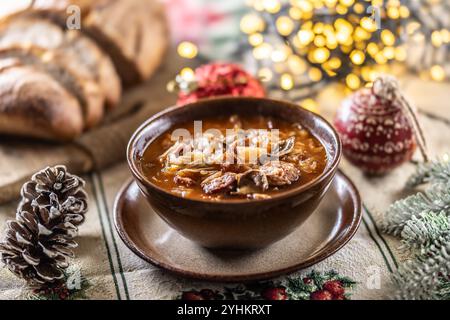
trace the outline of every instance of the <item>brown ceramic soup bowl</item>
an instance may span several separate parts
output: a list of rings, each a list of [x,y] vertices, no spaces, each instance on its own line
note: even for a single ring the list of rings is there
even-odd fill
[[[180,107],[172,107],[150,118],[136,131],[129,143],[127,153],[128,164],[139,187],[146,199],[159,216],[174,229],[187,238],[203,246],[210,248],[249,249],[260,248],[271,244],[285,237],[298,227],[313,213],[329,187],[336,173],[341,156],[341,143],[337,133],[329,123],[318,115],[288,102],[256,98],[230,98],[207,99]],[[200,120],[217,116],[234,115],[249,116],[256,114],[278,118],[294,123],[299,123],[321,142],[327,153],[327,163],[323,172],[315,179],[305,184],[274,194],[271,198],[254,200],[236,199],[215,201],[184,198],[161,188],[145,177],[139,165],[144,152],[149,144],[166,131],[188,121]]]

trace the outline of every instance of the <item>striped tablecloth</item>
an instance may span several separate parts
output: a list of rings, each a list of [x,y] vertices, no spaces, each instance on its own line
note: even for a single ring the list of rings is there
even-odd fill
[[[0,269],[0,299],[24,298],[29,299],[63,298],[108,299],[158,299],[195,298],[276,298],[319,299],[328,297],[322,288],[327,283],[327,292],[337,293],[332,298],[343,298],[342,292],[333,292],[337,279],[344,287],[346,297],[354,299],[388,299],[394,287],[389,277],[402,259],[396,250],[399,244],[397,240],[382,234],[375,224],[381,213],[397,198],[404,196],[403,187],[407,178],[414,170],[413,164],[406,164],[385,177],[367,179],[360,171],[343,160],[340,168],[356,183],[364,203],[364,212],[362,224],[353,239],[336,254],[311,268],[268,282],[249,284],[216,284],[194,281],[173,276],[162,270],[143,261],[132,253],[122,242],[115,231],[112,219],[113,202],[120,187],[130,176],[127,166],[123,163],[103,171],[93,173],[85,177],[90,198],[90,209],[85,223],[81,226],[76,257],[68,271],[70,289],[63,291],[32,292],[23,283],[4,268]],[[448,140],[450,133],[450,123],[448,95],[450,85],[425,82],[414,77],[406,77],[401,80],[403,86],[421,110],[421,118],[433,156],[438,156],[450,151]],[[328,87],[319,96],[320,112],[330,119],[342,98],[340,87]],[[4,228],[6,219],[14,219],[16,203],[0,206],[0,229]]]

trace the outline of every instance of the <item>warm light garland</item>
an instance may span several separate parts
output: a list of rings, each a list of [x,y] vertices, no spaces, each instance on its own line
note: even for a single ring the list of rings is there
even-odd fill
[[[446,0],[410,0],[409,5],[412,19],[406,24],[405,28],[408,38],[406,42],[409,53],[402,58],[410,68],[415,71],[428,78],[438,81],[450,80],[450,1]]]
[[[317,84],[333,80],[342,80],[350,89],[354,90],[371,83],[379,73],[387,71],[385,66],[392,61],[405,61],[407,56],[400,37],[404,28],[404,22],[409,20],[411,13],[405,0],[294,0],[286,1],[280,0],[249,0],[254,10],[242,18],[241,29],[248,37],[248,42],[253,48],[253,56],[261,70],[257,74],[263,74],[272,86],[288,91],[294,88],[313,87]],[[438,66],[433,66],[431,72],[433,79],[441,79],[446,76]],[[442,44],[448,33],[434,33],[434,44]]]

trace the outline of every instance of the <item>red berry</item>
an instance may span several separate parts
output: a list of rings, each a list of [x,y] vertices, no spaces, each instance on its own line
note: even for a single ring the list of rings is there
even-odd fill
[[[210,300],[214,299],[215,295],[213,291],[209,289],[203,289],[200,291],[200,295],[206,300]]]
[[[181,299],[184,300],[205,300],[199,293],[191,291],[187,292],[183,292]]]
[[[310,299],[313,300],[333,300],[333,296],[329,291],[325,290],[318,290],[320,291],[316,291],[310,294]]]
[[[333,280],[324,283],[323,288],[324,289],[328,291],[335,297],[341,296],[345,293],[345,289],[342,285],[341,281],[337,280]]]
[[[189,92],[181,91],[179,92],[177,104],[181,105],[197,101],[198,100],[204,98],[229,95],[230,96],[241,96],[264,97],[265,93],[264,89],[260,82],[240,67],[234,64],[226,63],[212,63],[210,64],[202,65],[195,70],[195,76],[196,88]]]
[[[277,287],[273,288],[267,288],[265,289],[261,292],[261,296],[266,300],[287,300],[287,296],[286,289],[283,287]]]
[[[369,174],[384,174],[405,162],[411,159],[416,147],[416,141],[412,124],[404,110],[403,103],[399,97],[401,94],[394,79],[385,77],[375,82],[372,89],[364,88],[356,92],[344,101],[335,118],[335,126],[341,137],[344,154],[349,161]]]
[[[307,277],[303,278],[304,285],[305,284],[310,284],[314,281],[310,278]]]

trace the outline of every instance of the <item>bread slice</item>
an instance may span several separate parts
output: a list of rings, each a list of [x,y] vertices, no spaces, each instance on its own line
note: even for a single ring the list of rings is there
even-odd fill
[[[107,0],[93,6],[83,22],[83,29],[104,48],[111,56],[125,85],[132,85],[149,78],[160,64],[167,47],[168,41],[165,16],[162,4],[158,1],[150,0]]]
[[[155,0],[97,0],[93,1],[81,0],[35,0],[25,12],[48,18],[66,28],[67,14],[66,10],[70,4],[74,4],[80,7],[82,16],[81,31],[91,37],[111,57],[124,85],[128,87],[149,78],[160,64],[169,43],[167,26],[163,4]]]
[[[81,134],[83,130],[83,121],[81,108],[77,100],[60,83],[50,76],[32,66],[20,66],[16,60],[8,66],[4,63],[0,71],[0,133],[55,140],[72,140]],[[6,59],[2,62],[11,62],[15,59]]]
[[[85,128],[90,128],[96,125],[102,120],[104,112],[104,100],[98,84],[91,80],[85,78],[77,71],[76,66],[70,65],[69,58],[60,52],[44,50],[34,46],[27,47],[29,48],[16,47],[0,50],[0,59],[16,58],[20,60],[22,64],[33,66],[42,72],[46,72],[57,81],[69,92],[77,99],[82,108],[85,122]]]
[[[56,51],[59,56],[65,56],[68,63],[75,65],[78,73],[83,74],[83,78],[90,78],[94,81],[98,82],[105,98],[106,103],[108,108],[113,108],[118,104],[121,94],[121,86],[120,79],[111,60],[92,40],[85,36],[77,30],[69,30],[65,32],[61,27],[48,19],[41,18],[30,13],[23,13],[11,16],[0,23],[0,48],[8,48],[16,46],[28,46],[32,45],[50,50]]]

